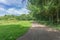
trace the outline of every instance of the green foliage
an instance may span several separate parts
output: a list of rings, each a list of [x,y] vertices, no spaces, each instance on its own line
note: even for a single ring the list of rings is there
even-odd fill
[[[0,16],[0,20],[32,20],[34,18],[30,15],[32,14],[21,14],[20,16],[10,15]]]
[[[28,7],[31,11],[32,15],[33,13],[33,18],[34,16],[36,20],[39,20],[50,21],[50,22],[55,24],[56,22],[56,24],[60,23],[60,13],[59,15],[60,11],[60,0],[29,0],[29,4]]]

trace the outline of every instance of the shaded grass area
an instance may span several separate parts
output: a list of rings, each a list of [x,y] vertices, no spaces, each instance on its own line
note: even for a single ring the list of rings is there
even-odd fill
[[[19,22],[14,23],[16,22],[10,23],[12,22],[7,23],[9,22],[5,23],[0,24],[0,40],[15,40],[19,37],[25,34],[28,30],[31,25],[32,24],[28,21],[17,21]]]
[[[60,30],[60,25],[58,24],[56,25],[50,26],[55,29]]]
[[[38,21],[38,23],[46,25],[54,29],[60,30],[60,24],[53,24],[52,22],[46,21]]]

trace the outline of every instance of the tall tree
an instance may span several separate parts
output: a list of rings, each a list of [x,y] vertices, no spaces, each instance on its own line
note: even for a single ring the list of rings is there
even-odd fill
[[[59,15],[60,11],[59,13],[60,9],[60,0],[29,0],[30,7],[29,5],[29,7],[33,14],[36,19],[39,20],[41,19],[51,21],[53,23],[57,23],[57,25],[60,21],[60,13]]]

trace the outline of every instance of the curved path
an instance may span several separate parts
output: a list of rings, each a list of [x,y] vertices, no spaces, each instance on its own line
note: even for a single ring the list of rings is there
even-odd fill
[[[60,32],[57,30],[47,27],[47,26],[36,23],[33,23],[32,26],[28,32],[23,36],[15,40],[60,40]]]

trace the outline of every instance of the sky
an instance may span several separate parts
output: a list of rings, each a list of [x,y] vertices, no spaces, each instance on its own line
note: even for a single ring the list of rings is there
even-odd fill
[[[6,14],[7,15],[12,15],[10,14],[14,15],[27,14],[29,11],[26,6],[27,4],[27,0],[0,0],[0,16],[2,16]]]

